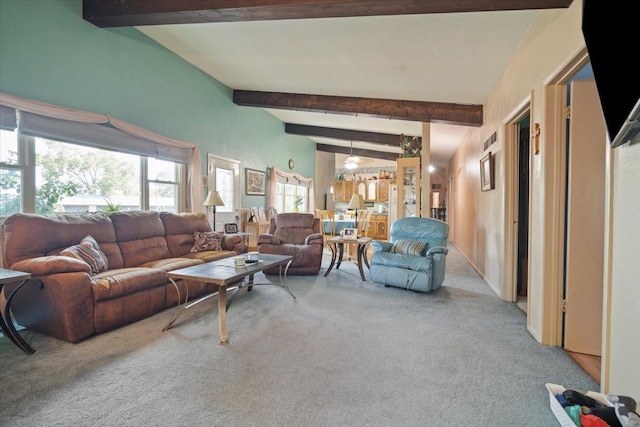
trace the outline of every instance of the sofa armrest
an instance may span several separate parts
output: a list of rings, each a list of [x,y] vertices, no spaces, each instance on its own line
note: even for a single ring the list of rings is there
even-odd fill
[[[242,242],[242,237],[237,235],[227,234],[225,235],[224,235],[221,242],[221,246],[223,250],[233,250],[234,245],[238,243]]]
[[[393,244],[389,242],[383,241],[373,240],[375,241],[372,241],[373,252],[389,252],[389,251],[393,245]]]
[[[324,239],[322,234],[320,233],[313,233],[315,234],[311,234],[305,238],[305,244],[307,245],[314,244],[318,244],[323,245],[324,243]]]
[[[221,242],[221,246],[223,250],[230,251],[234,251],[239,254],[248,252],[248,248],[241,236],[233,234],[225,234]]]
[[[264,233],[259,235],[258,240],[258,245],[265,244],[279,245],[282,242],[277,237],[271,234],[264,234]]]
[[[429,257],[435,254],[441,254],[446,255],[448,254],[448,250],[446,247],[442,246],[436,246],[429,248],[425,255],[425,256]]]
[[[11,269],[29,273],[34,276],[44,276],[58,273],[81,272],[90,273],[90,268],[87,263],[78,259],[66,256],[44,256],[40,257],[27,259],[15,263],[11,265]]]

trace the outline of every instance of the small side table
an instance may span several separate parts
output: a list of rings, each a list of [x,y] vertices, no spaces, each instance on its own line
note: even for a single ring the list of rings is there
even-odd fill
[[[26,353],[30,355],[36,351],[23,339],[15,328],[11,317],[10,308],[11,301],[16,293],[32,276],[28,273],[8,269],[0,268],[0,326],[5,336]],[[14,290],[6,297],[4,285],[15,282],[20,282]]]
[[[343,260],[344,250],[344,245],[357,245],[357,263],[362,280],[366,281],[363,268],[363,261],[369,270],[370,268],[366,252],[373,239],[369,237],[362,237],[355,239],[347,239],[340,237],[332,237],[325,240],[332,252],[332,257],[331,262],[324,276],[326,277],[332,269],[335,263],[338,270]]]

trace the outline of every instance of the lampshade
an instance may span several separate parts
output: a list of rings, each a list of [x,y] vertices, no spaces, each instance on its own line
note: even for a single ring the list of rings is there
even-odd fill
[[[347,207],[349,209],[353,209],[355,210],[360,209],[364,209],[366,208],[362,196],[359,194],[354,194],[351,199]]]
[[[207,196],[203,204],[203,206],[224,206],[224,204],[218,192],[219,191],[209,191]]]

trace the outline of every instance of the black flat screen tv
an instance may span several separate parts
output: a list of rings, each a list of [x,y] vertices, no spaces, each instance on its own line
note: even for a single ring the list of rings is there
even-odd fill
[[[607,129],[613,147],[631,141],[638,141],[640,137],[640,74],[636,65],[640,51],[638,15],[634,3],[612,2],[601,0],[583,0],[582,30],[593,71]]]

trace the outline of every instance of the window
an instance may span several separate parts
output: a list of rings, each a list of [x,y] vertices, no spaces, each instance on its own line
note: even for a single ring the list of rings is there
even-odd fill
[[[182,196],[181,187],[183,164],[114,151],[29,136],[21,136],[18,131],[0,130],[1,141],[0,156],[0,217],[20,212],[33,212],[41,214],[52,214],[58,212],[102,212],[146,209],[160,211],[178,212]],[[25,167],[22,152],[29,150],[21,147],[32,147],[35,154],[35,167]],[[26,185],[32,175],[33,186]],[[23,139],[25,144],[18,144],[19,138]],[[34,209],[20,208],[31,205]]]
[[[279,212],[294,212],[296,198],[300,197],[302,203],[297,207],[299,211],[304,212],[308,211],[308,188],[304,186],[295,184],[278,182],[276,185],[277,198],[276,196],[276,207]]]
[[[180,165],[174,162],[166,161],[151,158],[147,158],[148,171],[149,205],[150,210],[170,212],[178,212],[180,194],[179,190],[180,174]]]
[[[62,107],[3,94],[0,106],[0,217],[19,212],[34,212],[46,214],[63,211],[153,210],[178,212],[188,208],[195,209],[201,198],[199,150],[197,145],[165,137],[139,127],[105,115]],[[191,185],[187,188],[187,169]]]
[[[22,158],[18,142],[18,132],[14,130],[10,130],[0,129],[0,217],[4,217],[12,214],[21,212],[22,181],[23,173]]]

